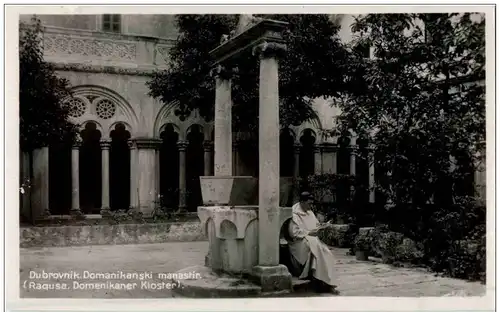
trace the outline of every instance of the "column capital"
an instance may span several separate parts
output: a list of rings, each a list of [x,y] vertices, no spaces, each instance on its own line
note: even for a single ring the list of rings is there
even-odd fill
[[[211,141],[204,141],[203,143],[204,151],[206,152],[210,152],[213,148],[213,142]]]
[[[359,149],[357,145],[349,145],[348,148],[349,151],[354,152],[355,152]]]
[[[294,143],[293,148],[294,146],[294,153],[299,153],[302,147],[302,144],[300,143]]]
[[[181,140],[183,141],[178,141],[177,144],[179,151],[185,151],[188,145],[188,141],[187,141]]]
[[[320,144],[315,144],[313,147],[314,154],[315,153],[320,153],[322,150],[322,148]]]
[[[328,143],[330,144],[325,144],[321,145],[321,150],[322,148],[323,152],[336,152],[338,148],[339,147],[335,144]]]
[[[269,42],[265,41],[253,47],[252,52],[253,55],[259,56],[259,58],[277,58],[282,57],[285,53],[287,49],[287,48],[286,44],[274,42]]]
[[[225,80],[229,80],[233,78],[234,75],[238,73],[238,68],[234,66],[219,64],[218,65],[211,69],[210,74],[213,78]]]
[[[102,139],[101,141],[100,139],[100,143],[101,149],[105,150],[109,150],[111,145],[111,140],[106,139]]]
[[[80,133],[76,133],[74,137],[73,144],[72,142],[72,147],[73,149],[77,149],[82,145],[82,141],[83,141],[81,136]]]
[[[161,140],[153,138],[136,138],[132,140],[135,144],[136,148],[141,149],[158,149],[161,144]]]
[[[135,149],[136,147],[136,145],[133,139],[129,139],[128,141],[127,139],[127,144],[130,150],[131,149]]]

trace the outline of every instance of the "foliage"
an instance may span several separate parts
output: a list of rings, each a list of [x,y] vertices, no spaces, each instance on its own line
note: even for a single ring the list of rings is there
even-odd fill
[[[485,87],[481,81],[485,75],[485,54],[484,15],[454,14],[368,14],[356,20],[353,29],[358,35],[352,46],[367,45],[373,47],[375,56],[372,60],[356,53],[350,54],[351,60],[348,64],[350,75],[346,78],[351,86],[348,93],[333,102],[343,111],[337,120],[338,126],[333,133],[339,133],[351,129],[374,145],[377,189],[380,195],[396,206],[411,203],[417,208],[429,203],[447,205],[457,196],[472,193],[463,185],[470,185],[478,152],[484,148],[481,143],[485,141]],[[456,159],[455,170],[451,170],[450,155]]]
[[[20,112],[20,141],[21,149],[26,150],[42,147],[67,139],[72,139],[75,127],[68,119],[68,109],[63,103],[64,99],[70,96],[69,89],[69,84],[67,80],[57,77],[52,66],[43,60],[43,29],[39,20],[34,17],[31,24],[20,24],[20,31],[19,53],[20,61],[20,81],[19,90]]]
[[[354,247],[355,251],[363,251],[368,252],[372,251],[373,237],[370,232],[365,232],[358,234],[355,238],[354,243]]]
[[[352,246],[357,232],[357,228],[352,224],[339,225],[337,224],[330,224],[330,225],[320,229],[317,235],[319,239],[323,242],[328,245],[337,247],[342,248],[348,248]]]
[[[343,86],[342,72],[347,54],[337,34],[340,27],[330,15],[306,15],[268,15],[264,17],[289,22],[289,28],[284,34],[288,49],[280,64],[279,80],[280,94],[280,121],[282,125],[299,124],[304,121],[316,117],[311,105],[313,98],[336,95]],[[229,34],[236,24],[238,15],[207,15],[178,15],[176,19],[179,35],[170,52],[170,60],[167,69],[156,73],[148,84],[152,96],[159,99],[164,103],[178,102],[177,114],[189,113],[194,109],[199,109],[201,115],[211,120],[214,112],[215,80],[210,74],[211,66],[210,51],[219,45],[222,35]],[[233,122],[236,129],[255,133],[258,113],[258,93],[259,63],[257,58],[249,53],[241,55],[238,61],[238,73],[232,78],[233,114]]]
[[[387,226],[378,226],[369,232],[372,241],[370,253],[383,258],[384,262],[391,263],[406,262],[427,265],[431,270],[455,277],[485,281],[486,259],[486,207],[472,198],[466,197],[457,199],[457,203],[446,206],[429,205],[424,209],[408,208],[396,206],[386,217]],[[363,240],[358,244],[363,244]]]
[[[332,174],[326,173],[324,174],[312,175],[308,177],[308,187],[315,198],[314,211],[324,214],[329,219],[338,218],[343,220],[348,223],[355,223],[359,225],[365,223],[361,220],[365,218],[364,214],[373,208],[368,204],[367,199],[357,194],[365,194],[368,189],[357,177],[351,175],[339,174]]]

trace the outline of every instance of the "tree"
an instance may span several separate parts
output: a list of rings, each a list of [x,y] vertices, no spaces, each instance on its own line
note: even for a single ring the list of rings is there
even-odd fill
[[[377,175],[380,179],[377,183],[377,187],[389,201],[396,205],[411,203],[417,206],[431,202],[452,200],[460,194],[458,187],[468,171],[463,162],[458,162],[456,171],[450,170],[450,158],[474,160],[477,152],[484,148],[481,143],[485,141],[485,89],[482,81],[485,76],[485,50],[484,17],[471,14],[371,14],[357,18],[352,30],[359,35],[352,46],[372,46],[376,57],[369,59],[356,52],[350,55],[348,80],[351,86],[350,92],[334,103],[342,110],[336,131],[354,130],[358,135],[367,136],[375,148]]]
[[[313,99],[318,97],[336,95],[343,86],[342,74],[343,64],[347,54],[337,35],[339,27],[331,15],[268,15],[264,17],[289,22],[290,26],[284,35],[288,46],[288,51],[280,63],[280,116],[282,125],[299,124],[316,116],[311,105]],[[215,86],[214,78],[210,76],[211,64],[209,52],[219,45],[223,34],[229,34],[236,24],[238,16],[232,15],[180,15],[175,18],[180,36],[170,51],[169,68],[155,74],[149,83],[150,95],[165,103],[178,102],[177,114],[188,113],[194,109],[199,109],[201,115],[209,119],[213,117]],[[238,63],[238,74],[232,79],[233,113],[233,120],[235,128],[242,131],[256,131],[258,111],[258,83],[259,63],[257,58],[249,53],[242,56]]]
[[[52,66],[43,60],[42,27],[40,21],[34,16],[31,24],[20,23],[20,42],[19,46],[20,72],[19,98],[20,102],[20,145],[22,150],[31,150],[35,148],[43,147],[70,137],[74,132],[75,126],[68,119],[68,107],[63,104],[63,100],[70,96],[68,80],[57,77]]]

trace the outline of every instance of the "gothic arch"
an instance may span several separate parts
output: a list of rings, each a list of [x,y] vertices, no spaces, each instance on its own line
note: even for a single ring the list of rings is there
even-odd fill
[[[309,128],[306,128],[302,129],[299,136],[298,137],[299,142],[300,140],[307,132],[311,133],[311,136],[314,137],[316,143],[318,142],[318,138],[317,133],[313,130],[315,129]]]
[[[83,122],[79,124],[79,128],[80,132],[84,130],[85,129],[87,124],[92,123],[94,123],[96,126],[96,130],[99,130],[101,133],[101,135],[104,135],[105,131],[102,130],[104,130],[102,125],[97,120],[93,119],[88,119]]]
[[[171,124],[174,125],[174,128],[179,134],[181,137],[183,135],[183,131],[181,131],[178,125],[179,120],[176,117],[174,113],[175,109],[178,104],[178,101],[174,101],[163,105],[158,112],[155,119],[153,126],[153,137],[160,137],[161,132],[162,132],[167,124]],[[184,139],[180,137],[179,139]]]
[[[205,133],[205,126],[203,124],[197,123],[190,123],[186,130],[185,137],[187,138],[190,132],[192,131],[193,127],[199,127],[199,128],[202,134],[203,132],[204,138],[206,138]]]
[[[317,134],[320,133],[323,128],[320,120],[318,116],[316,116],[310,120],[307,121],[298,126],[294,127],[293,128],[294,131],[300,135],[296,136],[295,137],[297,143],[301,142],[299,141],[303,133],[306,129],[311,129],[315,135],[316,139],[316,143],[322,143],[321,136]]]
[[[113,122],[108,128],[107,133],[111,134],[112,133],[110,132],[114,130],[116,125],[121,124],[123,125],[128,132],[132,133],[132,128],[129,123],[122,121],[115,121],[117,122]]]
[[[171,125],[174,131],[179,135],[179,140],[181,135],[181,130],[178,125],[172,122],[164,122],[160,127],[158,133],[158,137],[160,137],[162,132],[164,132],[165,131],[167,126],[170,125]]]
[[[109,129],[113,129],[111,125],[121,122],[128,126],[131,133],[138,127],[138,118],[130,104],[124,98],[114,91],[104,87],[93,85],[83,85],[72,88],[71,92],[73,97],[66,100],[70,103],[70,115],[73,122],[83,124],[89,121],[92,121],[101,126],[103,138],[109,138]]]

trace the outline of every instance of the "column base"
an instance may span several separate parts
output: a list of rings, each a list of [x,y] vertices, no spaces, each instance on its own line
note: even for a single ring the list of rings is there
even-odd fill
[[[112,215],[112,214],[109,208],[102,208],[100,211],[100,215],[104,217],[108,217]]]
[[[263,292],[288,291],[292,291],[292,277],[288,270],[286,266],[280,264],[275,266],[257,266],[253,267],[252,271],[251,276],[252,281],[260,285]]]
[[[84,214],[80,211],[82,210],[77,209],[73,209],[71,210],[70,211],[70,215],[73,216],[81,216]]]

